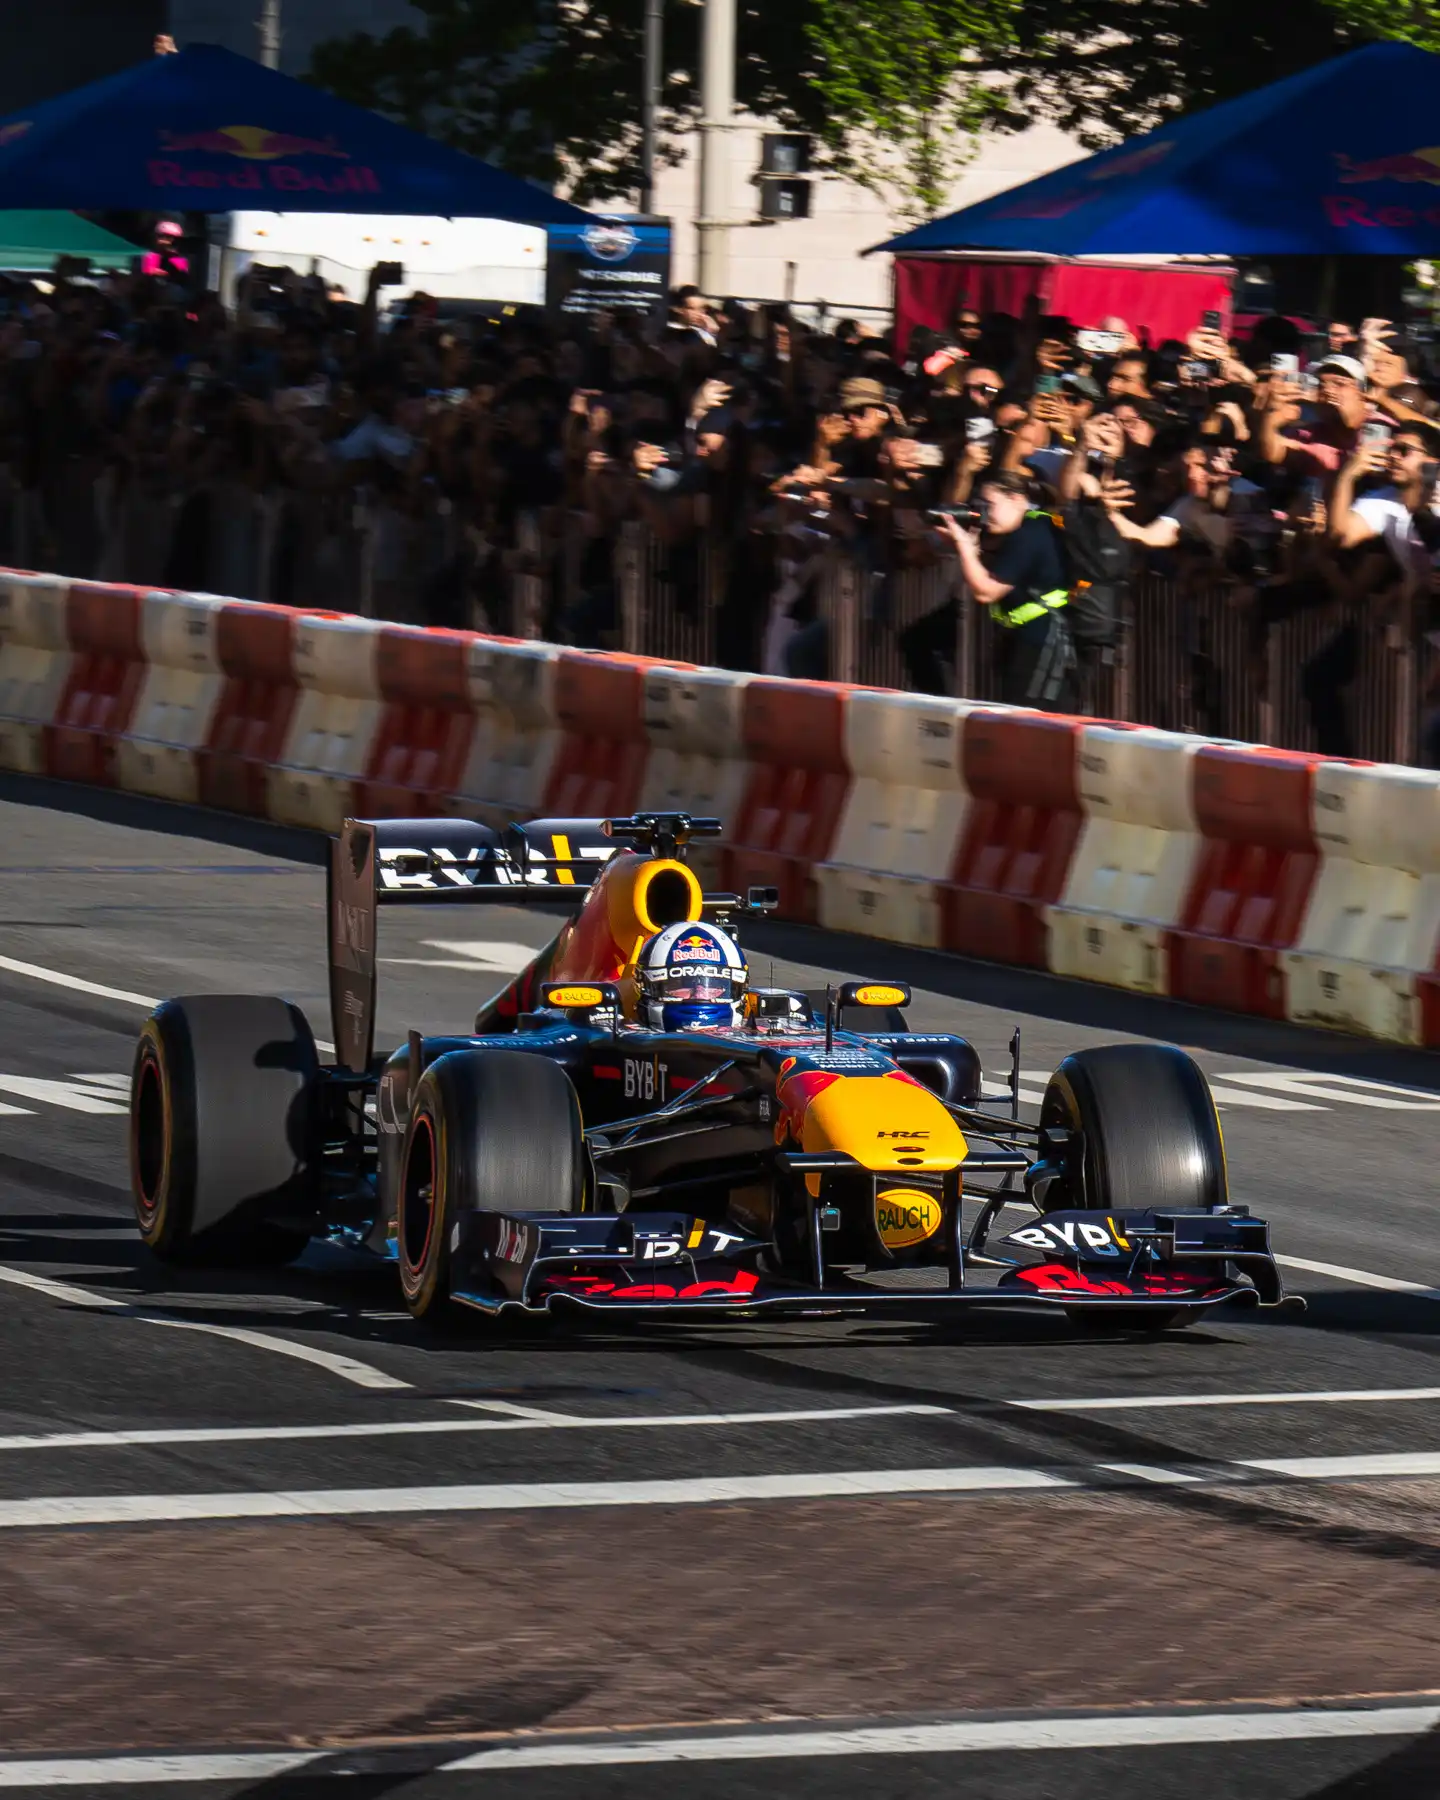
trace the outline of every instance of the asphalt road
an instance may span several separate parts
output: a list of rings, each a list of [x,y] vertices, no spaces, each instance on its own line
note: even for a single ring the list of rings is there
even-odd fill
[[[275,1278],[165,1272],[146,1257],[131,1226],[124,1148],[125,1072],[146,1000],[179,992],[277,992],[298,1001],[327,1038],[319,843],[264,826],[10,777],[0,785],[0,1789],[207,1795],[604,1796],[646,1793],[1161,1797],[1440,1796],[1433,1690],[1440,1690],[1440,1233],[1433,1220],[1440,1062],[1411,1053],[778,924],[749,934],[761,978],[802,987],[859,974],[914,984],[913,1023],[967,1031],[997,1080],[1018,1022],[1027,1095],[1066,1050],[1125,1036],[1190,1047],[1220,1094],[1234,1191],[1270,1219],[1304,1318],[1225,1314],[1156,1342],[1076,1335],[1060,1318],[970,1314],[959,1327],[826,1323],[418,1334],[384,1269],[320,1249]],[[382,915],[380,1037],[467,1026],[477,1003],[554,929],[534,910],[445,908]],[[221,1761],[127,1765],[157,1753]]]

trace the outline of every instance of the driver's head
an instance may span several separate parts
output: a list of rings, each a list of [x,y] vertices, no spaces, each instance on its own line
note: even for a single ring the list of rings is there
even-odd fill
[[[705,922],[687,922],[667,927],[644,944],[635,966],[639,993],[639,1022],[653,1028],[673,1031],[703,1027],[731,1027],[738,1022],[740,997],[747,977],[744,955],[728,934]]]

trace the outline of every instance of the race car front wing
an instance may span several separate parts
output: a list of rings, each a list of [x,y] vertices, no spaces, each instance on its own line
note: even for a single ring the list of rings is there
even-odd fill
[[[970,1257],[959,1234],[958,1194],[945,1228],[944,1259],[890,1270],[821,1267],[821,1280],[803,1281],[776,1269],[768,1242],[696,1215],[674,1211],[585,1214],[467,1214],[454,1249],[455,1300],[488,1314],[535,1313],[564,1307],[643,1314],[798,1313],[815,1315],[943,1311],[970,1304],[1199,1312],[1232,1300],[1265,1306],[1304,1306],[1286,1294],[1269,1247],[1268,1226],[1238,1206],[1206,1212],[1054,1212],[1020,1227],[984,1256]],[[815,1207],[817,1233],[826,1230],[825,1208]]]

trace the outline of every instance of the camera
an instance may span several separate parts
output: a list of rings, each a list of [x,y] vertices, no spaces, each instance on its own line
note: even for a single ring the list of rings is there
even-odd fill
[[[983,503],[960,502],[927,509],[925,516],[929,522],[938,523],[948,518],[953,519],[963,529],[986,529],[988,525],[988,510]]]

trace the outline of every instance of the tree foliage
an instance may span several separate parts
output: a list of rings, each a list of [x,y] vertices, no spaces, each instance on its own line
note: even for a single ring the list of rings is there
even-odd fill
[[[820,65],[812,83],[827,107],[821,134],[831,168],[873,191],[898,196],[900,215],[918,222],[940,209],[961,167],[973,153],[978,131],[988,124],[1007,123],[1010,109],[1003,89],[983,78],[1014,49],[1019,0],[809,0],[808,34]]]
[[[1096,148],[1286,76],[1376,37],[1397,37],[1440,50],[1440,0],[740,0],[736,100],[746,111],[815,136],[829,167],[897,199],[900,214],[938,211],[981,126],[1015,129],[1045,117]],[[528,177],[566,185],[581,202],[632,196],[638,190],[644,0],[412,0],[424,27],[334,40],[318,49],[309,75],[316,83]],[[700,5],[666,0],[661,151],[671,156],[697,117]]]

